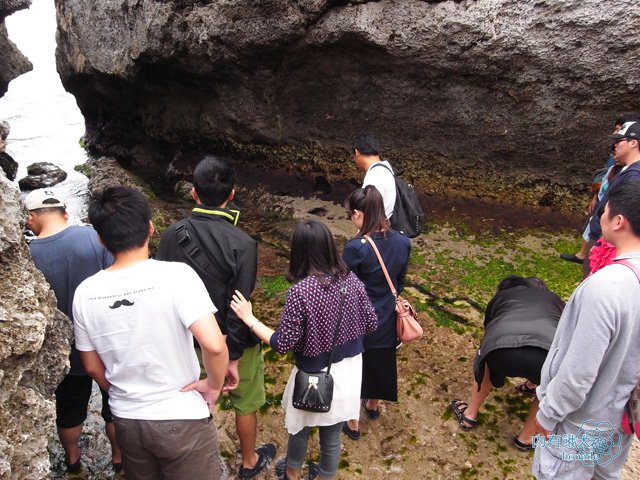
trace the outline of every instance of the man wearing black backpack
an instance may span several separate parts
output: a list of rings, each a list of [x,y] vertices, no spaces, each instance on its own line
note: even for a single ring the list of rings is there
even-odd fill
[[[396,189],[393,170],[389,162],[381,160],[379,155],[380,149],[379,143],[372,133],[359,133],[353,137],[352,141],[354,154],[354,159],[357,166],[366,173],[363,182],[362,187],[370,185],[374,185],[382,195],[384,203],[386,217],[390,219],[393,214],[396,198]]]
[[[380,192],[383,198],[386,217],[390,220],[392,228],[411,238],[418,236],[423,231],[425,219],[417,194],[413,186],[399,178],[394,172],[389,162],[380,159],[380,147],[376,138],[371,133],[361,133],[354,136],[352,142],[355,163],[365,174],[362,187],[372,185]]]

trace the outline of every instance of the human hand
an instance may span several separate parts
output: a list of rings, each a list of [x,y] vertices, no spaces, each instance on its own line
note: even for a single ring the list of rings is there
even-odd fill
[[[538,421],[536,417],[535,422],[535,434],[542,436],[543,436],[547,439],[548,439],[552,432],[548,430],[546,430]]]
[[[238,386],[239,382],[239,373],[238,368],[239,360],[230,360],[228,366],[228,370],[225,379],[225,384],[222,390],[226,392],[234,389]]]
[[[215,407],[215,403],[217,400],[221,392],[221,389],[215,389],[209,384],[208,379],[204,379],[193,382],[179,390],[182,392],[197,391],[203,398],[206,402],[210,411],[212,414]]]
[[[246,300],[240,291],[235,290],[230,303],[230,307],[243,322],[248,326],[255,321],[252,312],[252,306],[250,301]]]

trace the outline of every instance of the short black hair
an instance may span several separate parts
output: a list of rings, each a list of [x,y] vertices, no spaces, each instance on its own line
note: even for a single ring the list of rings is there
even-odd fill
[[[626,218],[630,224],[635,235],[640,237],[640,180],[632,179],[619,184],[612,188],[607,193],[608,198],[607,203],[609,210],[610,216],[621,215]]]
[[[537,288],[542,290],[549,291],[548,285],[543,280],[538,277],[527,277],[526,280],[530,287]]]
[[[235,173],[233,168],[227,162],[220,158],[212,155],[207,155],[199,162],[194,171],[193,176],[193,182],[195,190],[200,200],[205,206],[218,207],[222,205],[229,197],[234,187],[235,181]]]
[[[55,213],[63,215],[67,213],[65,207],[45,207],[41,208],[35,209],[29,211],[29,213],[40,214],[38,215]]]
[[[287,274],[287,279],[292,282],[297,282],[313,273],[326,274],[336,278],[347,272],[346,266],[338,252],[335,242],[328,228],[323,224],[314,220],[306,220],[298,223],[292,235],[289,270]]]
[[[353,137],[352,142],[352,146],[355,152],[356,148],[361,154],[366,155],[380,155],[380,146],[378,141],[373,134],[369,133],[358,133]]]
[[[532,285],[527,281],[527,279],[521,276],[514,275],[510,275],[502,279],[499,283],[497,287],[497,291],[500,291],[520,286],[528,287]]]
[[[89,220],[97,232],[105,246],[111,253],[115,254],[143,246],[149,237],[149,223],[152,216],[150,206],[144,195],[137,189],[119,186],[105,188],[102,193],[97,195],[90,201],[88,212]]]
[[[369,186],[355,190],[349,195],[345,201],[345,207],[352,213],[355,209],[363,213],[363,222],[358,234],[360,236],[371,234],[372,232],[385,231],[390,228],[390,223],[385,214],[383,197],[374,185],[367,185]]]

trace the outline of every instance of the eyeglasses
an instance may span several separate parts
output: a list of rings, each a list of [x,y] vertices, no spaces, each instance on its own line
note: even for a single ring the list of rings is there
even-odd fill
[[[614,145],[616,145],[624,141],[631,141],[632,139],[624,137],[622,138],[620,138],[614,141]]]

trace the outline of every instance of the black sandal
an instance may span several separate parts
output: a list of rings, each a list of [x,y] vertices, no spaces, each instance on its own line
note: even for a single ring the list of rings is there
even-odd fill
[[[537,386],[531,387],[529,385],[530,382],[533,386],[533,382],[525,381],[524,383],[515,387],[516,391],[517,391],[522,394],[526,394],[534,396],[536,396],[536,390]]]
[[[478,425],[477,421],[469,418],[464,415],[464,413],[468,407],[468,403],[455,399],[450,402],[450,408],[457,419],[459,424],[460,428],[466,431],[470,430],[474,428]]]
[[[534,448],[532,444],[528,444],[523,442],[519,440],[517,436],[513,436],[513,444],[515,448],[519,450],[524,452],[528,452],[534,450]]]

